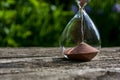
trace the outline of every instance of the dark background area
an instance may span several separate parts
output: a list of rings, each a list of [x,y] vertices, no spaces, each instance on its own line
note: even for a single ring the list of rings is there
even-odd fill
[[[58,0],[0,0],[0,47],[26,47],[30,46],[51,47],[58,47],[59,45],[59,39],[62,32],[66,25],[75,14],[77,11],[78,7],[75,1],[73,0],[62,0],[64,1]],[[102,42],[102,47],[120,46],[120,1],[118,0],[91,0],[87,5],[85,8],[87,12],[91,18],[94,22],[98,29],[100,33]]]

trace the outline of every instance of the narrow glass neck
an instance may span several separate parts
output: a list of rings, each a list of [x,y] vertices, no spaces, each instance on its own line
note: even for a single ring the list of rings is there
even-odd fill
[[[89,1],[87,0],[76,0],[77,3],[79,7],[79,9],[83,9],[87,3]]]

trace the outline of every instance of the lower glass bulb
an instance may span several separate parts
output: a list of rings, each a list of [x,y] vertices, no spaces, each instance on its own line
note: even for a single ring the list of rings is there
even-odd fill
[[[81,10],[81,13],[79,10],[78,12],[70,21],[65,28],[60,39],[60,44],[62,51],[62,52],[66,58],[71,59],[73,59],[83,61],[89,61],[95,57],[100,51],[101,45],[101,41],[99,33],[95,25],[91,19],[88,15],[84,10]]]

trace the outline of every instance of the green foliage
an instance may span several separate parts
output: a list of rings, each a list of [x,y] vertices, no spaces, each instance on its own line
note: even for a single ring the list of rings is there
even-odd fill
[[[119,11],[114,10],[118,8],[115,8],[115,5],[118,4],[120,5],[120,3],[114,0],[91,0],[91,3],[90,1],[89,6],[91,6],[92,10],[90,14],[90,15],[97,26],[101,35],[102,42],[102,46],[120,46],[119,42],[120,40],[120,34],[119,36],[120,28],[120,11]],[[119,9],[120,10],[120,6],[118,7]]]
[[[66,0],[62,1],[58,0],[0,0],[0,46],[3,47],[10,46],[8,47],[33,46],[58,46],[58,44],[59,38],[64,28],[68,22],[73,16],[74,15],[73,11],[69,10],[71,9],[71,5],[74,4],[76,5],[74,1],[72,0],[70,1]],[[120,23],[119,25],[120,17],[120,12],[116,12],[112,10],[113,6],[114,6],[115,2],[114,0],[90,0],[92,1],[88,4],[91,8],[92,9],[90,13],[89,14],[97,26],[100,32],[102,40],[102,45],[105,46],[114,46],[118,45],[119,47],[120,35],[119,36],[120,29]],[[66,4],[67,2],[67,6]]]
[[[1,1],[0,2],[0,39],[0,46],[10,46],[14,47],[25,46],[58,46],[58,43],[59,37],[61,33],[69,18],[73,13],[71,11],[67,11],[63,10],[62,4],[61,6],[56,6],[44,1],[45,0],[3,0]]]

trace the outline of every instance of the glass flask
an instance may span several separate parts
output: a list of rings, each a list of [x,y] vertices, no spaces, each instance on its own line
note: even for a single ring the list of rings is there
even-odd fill
[[[77,3],[79,7],[79,9],[77,13],[75,15],[70,21],[65,28],[61,36],[60,41],[60,46],[62,50],[62,52],[65,58],[74,60],[85,61],[89,61],[95,57],[100,51],[101,45],[101,41],[99,33],[95,25],[89,16],[84,9],[85,5],[87,4],[88,0],[76,0]]]

